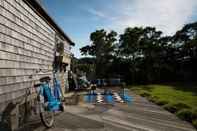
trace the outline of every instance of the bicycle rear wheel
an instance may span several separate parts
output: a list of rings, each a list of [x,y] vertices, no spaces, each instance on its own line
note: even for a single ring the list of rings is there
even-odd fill
[[[49,128],[53,126],[54,122],[54,116],[55,118],[54,113],[53,111],[48,111],[46,110],[40,113],[41,120],[45,127]]]

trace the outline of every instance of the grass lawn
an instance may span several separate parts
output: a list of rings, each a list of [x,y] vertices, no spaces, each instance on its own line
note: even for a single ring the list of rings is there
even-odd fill
[[[190,122],[193,122],[194,126],[197,127],[195,124],[197,120],[197,85],[184,85],[179,84],[163,85],[154,84],[150,85],[143,85],[133,86],[129,86],[130,89],[136,93],[144,97],[157,104],[162,106],[169,111],[176,114],[179,117],[184,120],[186,120]]]

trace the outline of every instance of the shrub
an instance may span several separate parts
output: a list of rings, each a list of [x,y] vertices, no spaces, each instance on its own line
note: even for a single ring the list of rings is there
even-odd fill
[[[157,104],[158,105],[164,105],[168,104],[168,101],[158,99],[160,98],[156,96],[150,96],[150,94],[145,96],[148,98],[149,102],[150,101]]]
[[[192,114],[192,118],[193,120],[197,120],[197,109],[193,109]]]
[[[179,111],[175,114],[181,119],[184,120],[191,122],[192,122],[192,117],[193,113],[191,109],[183,109]]]
[[[164,105],[168,104],[168,101],[163,100],[159,100],[159,99],[154,102],[158,105]]]
[[[193,126],[197,129],[197,119],[196,119],[192,121]]]
[[[165,109],[173,113],[177,112],[183,109],[187,109],[191,108],[187,105],[183,103],[177,103],[173,104],[170,104],[164,105],[164,109]]]
[[[151,95],[147,92],[142,92],[141,91],[140,96],[145,97],[149,97]]]
[[[172,105],[176,108],[177,112],[178,111],[182,109],[189,109],[190,108],[187,104],[183,103],[176,103]]]
[[[157,100],[158,102],[159,98],[160,97],[155,96],[152,96],[148,97],[148,100],[152,102],[156,103]]]
[[[172,105],[174,104],[170,104],[170,103],[165,105],[162,107],[172,113],[174,113],[178,110]]]

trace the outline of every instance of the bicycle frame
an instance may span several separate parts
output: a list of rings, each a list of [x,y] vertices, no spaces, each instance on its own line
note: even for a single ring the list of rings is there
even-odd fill
[[[36,92],[38,96],[37,97],[38,102],[37,107],[38,110],[39,108],[39,112],[41,120],[45,127],[46,126],[48,128],[52,127],[54,122],[54,112],[59,111],[63,109],[62,107],[63,107],[60,101],[60,99],[57,99],[52,92],[54,92],[51,87],[50,84],[51,83],[47,80],[43,82],[41,82],[41,84],[37,86]],[[55,87],[52,88],[55,89]]]
[[[42,105],[44,102],[45,108],[46,109],[49,111],[59,111],[61,103],[60,100],[57,99],[52,92],[54,92],[50,86],[48,82],[44,82],[40,85],[39,89],[40,88],[39,92],[39,96],[40,102]]]

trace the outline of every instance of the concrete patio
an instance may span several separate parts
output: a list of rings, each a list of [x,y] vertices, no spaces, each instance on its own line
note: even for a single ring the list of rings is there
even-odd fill
[[[30,131],[197,131],[188,123],[179,119],[174,115],[166,111],[160,107],[148,101],[144,98],[129,92],[133,99],[131,106],[125,103],[117,103],[117,101],[114,105],[106,104],[93,104],[87,103],[82,100],[83,94],[80,95],[81,100],[78,105],[74,105],[66,106],[66,111],[57,115],[54,127],[50,129],[46,129],[41,123],[27,125],[23,131]]]

